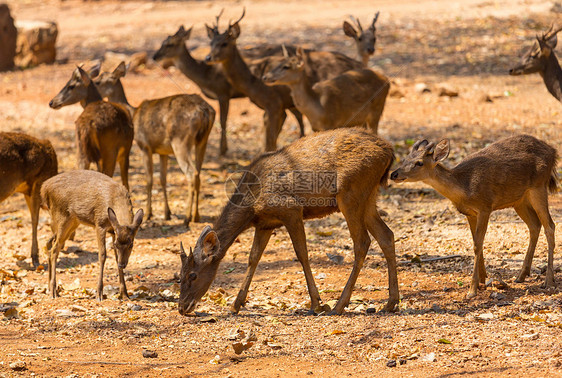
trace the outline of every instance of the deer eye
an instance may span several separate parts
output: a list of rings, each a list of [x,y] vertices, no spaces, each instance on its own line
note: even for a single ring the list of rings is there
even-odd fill
[[[363,37],[361,36],[357,38],[359,39],[357,40],[362,41]]]
[[[417,161],[414,165],[418,167],[419,167],[423,166],[423,162],[421,161]]]
[[[197,274],[195,272],[191,272],[188,277],[189,280],[192,281],[196,280],[197,278]]]
[[[290,68],[290,66],[286,65],[282,67],[284,71],[285,70],[289,70]]]
[[[227,42],[223,42],[221,45],[223,47],[225,47],[229,44]]]

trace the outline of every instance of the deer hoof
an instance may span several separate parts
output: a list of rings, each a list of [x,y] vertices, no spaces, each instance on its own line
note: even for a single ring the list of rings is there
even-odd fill
[[[389,300],[385,306],[384,305],[383,311],[388,312],[396,312],[398,309],[398,301],[394,300]]]
[[[469,292],[466,296],[465,298],[468,300],[469,300],[476,297],[477,295],[478,294],[474,291],[473,293],[473,291],[469,291]]]
[[[164,218],[166,219],[164,220],[171,220],[171,213],[170,211],[166,211],[165,214]]]
[[[552,288],[556,287],[555,281],[553,275],[554,274],[549,274],[547,273],[544,285],[545,288]]]

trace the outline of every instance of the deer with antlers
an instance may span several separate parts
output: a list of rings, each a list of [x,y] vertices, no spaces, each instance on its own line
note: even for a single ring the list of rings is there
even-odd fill
[[[562,27],[555,28],[553,24],[549,29],[540,36],[536,36],[537,41],[527,52],[522,58],[520,64],[509,70],[509,75],[522,75],[536,73],[540,74],[548,90],[557,100],[562,102],[562,70],[554,53],[554,50],[557,44],[557,33],[561,31]]]
[[[376,28],[375,24],[379,16],[379,12],[377,12],[374,17],[370,26],[367,30],[363,30],[360,20],[351,15],[350,18],[352,22],[356,25],[357,29],[350,23],[348,21],[344,21],[343,28],[345,35],[354,39],[357,49],[359,57],[363,63],[364,67],[368,66],[369,57],[373,55],[375,50],[376,36]]]

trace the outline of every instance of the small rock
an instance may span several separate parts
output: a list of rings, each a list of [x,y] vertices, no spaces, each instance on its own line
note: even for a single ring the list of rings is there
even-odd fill
[[[15,371],[23,371],[27,370],[27,367],[25,362],[23,361],[17,361],[15,362],[14,362],[9,365],[10,369],[11,369]]]
[[[221,359],[219,355],[215,355],[215,357],[209,361],[209,363],[214,364],[219,364]]]
[[[391,88],[390,93],[389,91],[389,96],[393,98],[404,98],[405,96],[403,92],[400,89],[396,88]]]
[[[154,351],[150,350],[143,350],[142,354],[144,358],[156,358],[158,357],[158,353]]]
[[[421,357],[420,359],[421,361],[432,362],[436,362],[436,360],[435,353],[433,352],[430,353]]]
[[[378,310],[374,307],[371,307],[366,309],[366,313],[369,314],[376,313],[377,311]]]
[[[436,304],[434,304],[433,306],[432,304],[431,310],[435,312],[436,313],[444,313],[445,311],[442,307]]]
[[[70,307],[71,311],[76,312],[81,312],[86,313],[88,310],[84,307],[76,305],[73,305]]]
[[[506,296],[504,294],[497,292],[493,292],[490,294],[490,298],[499,301],[501,301],[506,299]]]
[[[539,332],[537,332],[535,333],[522,335],[521,338],[526,339],[533,340],[537,340],[539,337]]]
[[[459,95],[459,92],[456,90],[447,85],[442,85],[438,87],[439,95],[439,96],[456,97],[460,96]]]
[[[204,317],[199,320],[202,323],[216,323],[217,321],[217,319],[216,318],[211,316],[206,316],[208,317]]]
[[[344,256],[342,255],[336,254],[326,253],[327,257],[333,262],[339,265],[340,264],[342,264],[344,260]]]
[[[427,85],[428,84],[422,83],[417,83],[416,85],[415,83],[414,89],[416,92],[417,93],[427,93],[431,92],[431,91]]]
[[[390,360],[388,360],[386,364],[387,367],[396,367],[397,365],[397,364],[396,360],[392,359]]]
[[[483,320],[491,320],[495,317],[493,313],[485,313],[477,316],[478,319]]]
[[[398,360],[399,364],[399,365],[403,365],[406,364],[407,360],[403,358],[402,358]]]

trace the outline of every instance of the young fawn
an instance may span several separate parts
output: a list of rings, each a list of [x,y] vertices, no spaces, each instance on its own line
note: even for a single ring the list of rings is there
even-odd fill
[[[31,215],[32,227],[32,241],[31,254],[32,262],[35,267],[39,265],[37,233],[40,205],[40,191],[42,183],[49,178],[57,174],[58,165],[55,151],[49,140],[40,140],[22,133],[0,132],[0,202],[16,192],[23,193]]]
[[[90,78],[100,73],[97,67],[91,72],[91,76],[81,68],[77,67],[70,79],[57,95],[50,101],[49,106],[54,109],[80,102],[84,106],[84,110],[75,122],[78,153],[78,168],[83,169],[88,169],[93,161],[97,166],[97,170],[111,177],[114,173],[116,162],[119,162],[123,185],[128,189],[129,154],[133,140],[133,129],[128,111],[120,105],[104,101]]]
[[[369,69],[350,70],[334,78],[322,81],[312,85],[305,72],[306,62],[304,51],[300,46],[293,57],[285,51],[285,59],[263,77],[264,82],[270,85],[286,85],[290,87],[294,104],[309,120],[314,131],[328,130],[340,127],[355,126],[365,124],[376,133],[390,87],[390,83],[386,77]]]
[[[555,225],[550,216],[548,205],[548,191],[554,192],[557,188],[557,177],[556,173],[557,155],[556,150],[544,142],[528,135],[518,135],[502,139],[467,157],[451,170],[440,163],[449,155],[449,140],[442,140],[436,144],[424,140],[416,142],[400,167],[391,174],[391,179],[397,182],[408,182],[423,181],[451,200],[458,210],[467,217],[473,237],[475,258],[473,275],[468,298],[476,296],[479,283],[484,283],[486,276],[483,254],[483,243],[491,211],[512,207],[528,226],[530,234],[530,243],[517,282],[522,282],[529,274],[534,253],[541,226],[545,229],[548,245],[548,263],[545,282],[546,287],[554,287],[553,254],[555,245],[554,238]]]
[[[153,156],[153,154],[158,154],[160,158],[160,182],[163,189],[165,208],[165,219],[171,219],[171,213],[168,203],[166,187],[168,160],[169,155],[174,155],[181,170],[187,178],[189,186],[188,195],[188,203],[185,222],[187,225],[191,220],[198,222],[200,217],[198,205],[201,181],[200,176],[208,139],[214,123],[216,113],[214,109],[198,95],[192,94],[175,95],[157,99],[143,101],[138,108],[132,107],[128,102],[120,79],[126,74],[126,66],[122,61],[113,72],[104,72],[95,80],[101,94],[116,103],[122,104],[131,112],[135,134],[134,138],[143,153],[147,177],[147,220],[152,217]]]
[[[133,247],[134,240],[143,218],[143,210],[139,209],[133,217],[130,195],[126,188],[105,175],[94,171],[84,170],[73,170],[55,176],[44,182],[41,191],[41,196],[44,206],[48,208],[51,215],[51,227],[53,234],[47,245],[49,252],[49,286],[52,297],[57,297],[56,282],[56,262],[60,251],[71,234],[82,224],[95,228],[98,243],[99,269],[99,275],[97,289],[97,298],[100,302],[103,298],[103,274],[106,257],[106,232],[111,234],[119,274],[120,286],[120,298],[128,297],[123,271],[126,267]]]
[[[323,217],[340,210],[345,217],[354,245],[355,260],[352,271],[340,298],[331,314],[341,314],[347,305],[371,242],[369,233],[376,239],[384,254],[388,266],[389,298],[385,308],[390,311],[394,309],[399,300],[394,241],[394,235],[381,218],[377,210],[376,200],[380,186],[386,184],[394,157],[391,145],[367,130],[360,128],[349,128],[317,133],[303,138],[277,151],[263,154],[254,160],[246,170],[238,183],[235,191],[212,228],[207,226],[201,234],[193,250],[187,256],[181,247],[181,284],[179,304],[179,313],[184,314],[191,312],[213,282],[218,268],[228,249],[241,232],[251,227],[256,228],[245,279],[231,310],[236,314],[245,301],[254,272],[273,231],[281,226],[285,226],[291,238],[296,255],[303,268],[311,301],[310,313],[314,313],[320,306],[320,296],[310,268],[303,220]]]
[[[357,31],[353,25],[346,21],[343,24],[343,29],[346,36],[353,38],[356,44],[358,55],[363,63],[364,68],[368,66],[369,57],[373,55],[375,51],[376,35],[376,28],[375,24],[379,16],[379,12],[377,12],[374,17],[370,26],[367,30],[363,30],[360,21],[354,17],[350,16],[352,22],[357,25]]]
[[[557,34],[562,28],[562,27],[554,29],[552,25],[549,30],[540,36],[537,36],[537,41],[522,58],[520,64],[509,70],[509,75],[520,75],[536,73],[540,74],[548,90],[558,101],[562,101],[562,70],[554,53],[554,50],[557,44]]]

